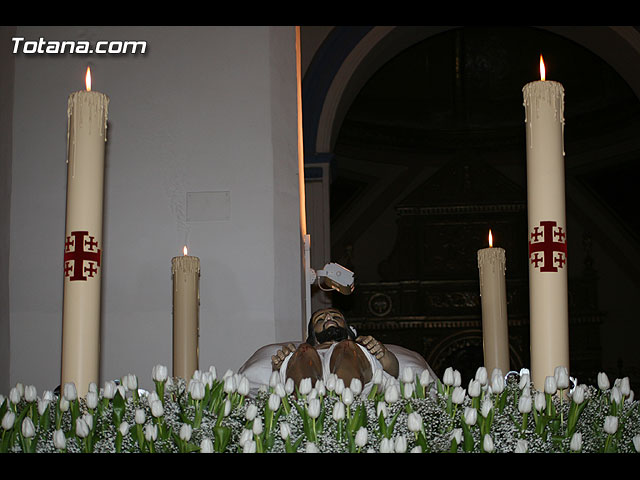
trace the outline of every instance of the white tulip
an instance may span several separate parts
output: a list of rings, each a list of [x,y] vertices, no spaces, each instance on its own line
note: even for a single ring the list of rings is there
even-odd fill
[[[412,397],[415,390],[415,384],[413,383],[405,383],[404,386],[403,392],[403,396],[405,399],[409,399]]]
[[[256,418],[258,411],[258,407],[254,404],[249,404],[246,409],[245,413],[245,417],[248,421],[252,421]]]
[[[622,395],[620,390],[617,386],[613,386],[610,391],[610,395],[612,402],[617,404],[621,402],[622,400]]]
[[[459,387],[461,384],[461,374],[458,370],[454,370],[454,379],[453,386],[455,387]]]
[[[360,427],[356,433],[355,442],[356,445],[361,448],[365,446],[367,442],[368,434],[366,427]]]
[[[611,435],[615,434],[618,428],[618,417],[614,416],[606,416],[605,419],[604,425],[604,429],[605,433]]]
[[[541,412],[546,408],[546,399],[544,393],[540,392],[536,392],[535,396],[534,397],[534,406],[536,410],[536,411]]]
[[[146,417],[145,411],[142,409],[136,409],[134,418],[136,424],[141,425],[145,423]]]
[[[491,436],[489,434],[485,434],[483,438],[483,448],[485,452],[490,453],[494,451],[494,443]]]
[[[450,435],[450,439],[451,441],[455,441],[458,446],[462,441],[463,437],[463,430],[460,428],[456,428],[451,431]]]
[[[12,428],[14,424],[16,416],[14,412],[10,411],[7,411],[3,417],[2,422],[2,427],[4,430],[8,430]]]
[[[334,391],[336,386],[337,376],[332,373],[327,376],[327,380],[325,386],[326,390],[330,392]]]
[[[422,418],[417,412],[413,411],[414,412],[409,413],[407,420],[407,426],[410,432],[421,432],[423,425]]]
[[[385,390],[384,398],[386,402],[390,404],[393,403],[397,402],[400,398],[399,390],[396,384],[391,383],[393,384],[389,384]]]
[[[164,408],[162,402],[158,400],[152,402],[150,406],[152,415],[156,418],[163,416],[164,412]]]
[[[238,388],[237,391],[240,395],[245,396],[249,395],[250,389],[250,384],[248,378],[243,376],[240,380],[238,384]]]
[[[16,387],[12,387],[14,388],[11,388],[9,394],[9,398],[10,402],[16,405],[19,403],[22,397],[20,390]]]
[[[315,419],[319,417],[321,408],[321,403],[319,399],[315,398],[310,400],[307,406],[307,412],[309,416],[313,419]]]
[[[557,392],[557,384],[554,376],[548,376],[545,378],[544,387],[544,391],[546,394],[553,395]]]
[[[489,398],[485,397],[482,402],[481,404],[480,413],[482,417],[486,418],[488,417],[490,412],[493,407],[493,404]]]
[[[118,429],[120,433],[123,437],[127,435],[128,434],[130,429],[130,425],[126,421],[122,421],[119,426]]]
[[[350,406],[354,401],[354,395],[352,391],[349,387],[345,387],[341,395],[342,401],[346,406]]]
[[[477,411],[475,408],[469,407],[465,407],[464,414],[464,419],[465,423],[469,426],[474,426],[477,420]]]
[[[25,400],[30,403],[36,401],[37,397],[37,392],[36,387],[32,385],[29,385],[25,387],[24,394]]]
[[[447,367],[443,375],[443,384],[447,386],[453,386],[455,380],[454,377],[454,371],[452,367]]]
[[[457,405],[459,405],[463,403],[465,399],[466,392],[465,389],[461,388],[460,386],[456,386],[453,391],[452,394],[452,402]]]
[[[577,385],[572,393],[572,397],[571,397],[573,402],[579,405],[580,404],[584,401],[585,396],[586,388],[584,385],[580,384],[581,385]]]
[[[253,436],[254,434],[252,430],[244,428],[242,432],[240,437],[238,441],[238,443],[242,448],[249,441],[253,440]]]
[[[599,389],[603,391],[609,389],[610,387],[610,383],[607,375],[603,372],[599,372],[597,376],[597,382]]]
[[[117,387],[114,381],[106,381],[104,385],[103,392],[103,397],[109,399],[113,399],[116,393],[117,389]]]
[[[269,397],[268,403],[268,407],[271,411],[275,412],[280,408],[281,400],[280,396],[275,393],[272,393]]]
[[[294,391],[295,390],[295,386],[294,382],[292,378],[288,378],[285,382],[285,393],[286,391],[287,395],[291,395]]]
[[[402,372],[401,379],[402,382],[406,384],[415,382],[415,375],[413,369],[410,367],[405,367]]]
[[[492,393],[497,394],[501,394],[504,390],[505,386],[504,377],[500,369],[496,368],[493,372],[491,378],[491,389]]]
[[[60,450],[62,450],[66,448],[66,437],[63,431],[64,430],[59,429],[54,431],[53,436],[53,441],[54,447]]]
[[[210,374],[211,374],[213,379],[216,380],[217,378],[217,371],[215,366],[210,366],[209,369]]]
[[[640,434],[636,434],[632,439],[633,444],[636,451],[636,452],[640,453]]]
[[[532,400],[530,396],[528,395],[522,395],[519,399],[518,404],[518,408],[519,412],[523,414],[526,413],[530,413],[532,409]]]
[[[477,369],[475,376],[475,380],[479,382],[482,385],[486,385],[488,381],[488,374],[486,368],[483,366]]]
[[[420,384],[424,387],[425,387],[434,381],[428,369],[426,369],[421,372],[420,377]]]
[[[475,398],[479,396],[480,396],[482,387],[481,383],[477,380],[473,379],[469,381],[468,391],[469,395],[471,398]]]
[[[307,442],[306,446],[305,447],[305,452],[308,453],[319,453],[319,451],[315,443],[311,442]]]
[[[562,366],[557,366],[554,371],[554,375],[556,383],[558,389],[564,389],[568,388],[569,384],[569,376],[566,367]]]
[[[155,424],[149,423],[145,425],[144,432],[145,439],[150,442],[151,441],[155,441],[157,438],[158,430],[157,432],[157,427]]]
[[[76,435],[80,438],[86,438],[89,434],[90,429],[88,425],[83,417],[80,417],[76,419]]]
[[[630,395],[630,384],[629,377],[625,377],[620,380],[619,386],[621,393],[624,397],[626,397]],[[26,395],[26,390],[25,393]]]
[[[379,449],[380,453],[393,453],[394,451],[394,445],[392,440],[388,438],[384,437],[381,441]]]
[[[243,453],[256,453],[257,445],[256,447],[256,442],[253,440],[248,440],[243,446]]]
[[[50,403],[51,402],[45,399],[38,399],[38,414],[42,416],[44,414]],[[1,404],[3,402],[0,402],[0,406]]]
[[[91,413],[87,413],[83,415],[82,418],[85,422],[90,431],[91,429],[92,431],[94,422],[93,421],[93,415],[89,414]]]
[[[214,448],[212,440],[206,437],[204,438],[203,438],[200,444],[200,453],[212,453],[214,452]]]
[[[66,397],[62,396],[59,399],[59,409],[61,412],[65,412],[69,410],[70,404]]]
[[[376,368],[373,373],[372,383],[375,385],[381,385],[383,381],[383,369],[380,368]]]
[[[233,375],[229,375],[225,377],[224,378],[224,384],[223,388],[225,393],[230,394],[234,393],[236,391],[237,387],[235,380],[235,378]]]
[[[338,377],[336,380],[334,391],[338,396],[342,395],[343,392],[345,388],[344,380]]]
[[[518,439],[514,453],[526,453],[528,450],[528,443],[527,441],[522,439]]]
[[[180,428],[179,432],[179,436],[182,441],[188,442],[191,438],[193,431],[193,427],[189,424],[187,423],[183,423]]]
[[[345,419],[345,406],[341,401],[337,401],[334,405],[332,415],[333,419],[337,422]]]
[[[137,378],[135,375],[131,374],[126,374],[122,379],[122,384],[125,388],[126,389],[130,391],[134,391],[137,390],[138,385]]]
[[[311,378],[306,377],[308,378],[304,378],[300,381],[299,388],[299,393],[302,395],[307,395],[311,392],[312,388],[312,383]]]
[[[86,403],[88,408],[93,409],[97,408],[98,400],[98,394],[95,392],[88,392],[85,398]]]
[[[157,382],[165,382],[168,376],[168,369],[167,367],[163,365],[158,364],[153,367],[152,372],[152,379]]]
[[[260,416],[259,416],[254,419],[252,428],[252,432],[256,435],[261,435],[264,429],[262,417]]]
[[[291,429],[290,425],[286,422],[281,422],[280,425],[280,435],[282,439],[286,441],[286,439],[290,437],[291,433]]]
[[[277,384],[276,382],[274,389],[274,393],[276,394],[281,398],[285,398],[287,395],[284,384],[280,382],[278,382]]]
[[[570,442],[570,449],[573,451],[577,452],[581,450],[582,446],[582,438],[581,433],[577,432],[575,432],[572,436]]]
[[[519,385],[519,389],[522,390],[526,388],[530,385],[530,377],[528,373],[525,373],[520,376]]]
[[[349,389],[351,390],[354,396],[355,396],[359,395],[362,391],[362,384],[361,380],[357,378],[353,378],[350,383]]]
[[[407,449],[407,441],[405,436],[404,435],[400,435],[396,437],[395,442],[394,449],[396,453],[405,453]]]
[[[376,416],[379,418],[382,413],[383,418],[387,418],[388,414],[387,404],[384,402],[378,402],[376,405]]]

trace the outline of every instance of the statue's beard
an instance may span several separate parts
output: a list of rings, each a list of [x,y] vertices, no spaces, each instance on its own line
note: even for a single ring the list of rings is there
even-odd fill
[[[349,336],[346,328],[342,327],[335,326],[331,326],[324,330],[315,334],[316,339],[318,343],[332,342],[338,342],[347,339]]]

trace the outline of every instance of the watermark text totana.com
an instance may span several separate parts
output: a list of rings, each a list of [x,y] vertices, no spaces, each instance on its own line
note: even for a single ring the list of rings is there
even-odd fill
[[[81,40],[74,41],[70,40],[47,40],[41,37],[36,40],[27,40],[23,37],[13,37],[13,54],[142,54],[146,53],[147,45],[147,41],[120,40],[98,41],[93,44],[89,41]]]

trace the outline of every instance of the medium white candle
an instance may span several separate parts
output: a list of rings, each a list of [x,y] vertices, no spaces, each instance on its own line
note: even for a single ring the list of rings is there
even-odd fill
[[[104,168],[105,147],[109,98],[104,94],[91,90],[91,74],[87,68],[86,81],[86,90],[71,93],[68,102],[67,199],[64,262],[63,319],[61,384],[74,382],[79,393],[84,396],[88,391],[90,382],[99,382],[101,287]]]
[[[531,347],[531,368],[532,380],[536,388],[542,389],[547,376],[553,375],[556,366],[569,367],[569,344],[566,227],[564,159],[564,88],[560,83],[546,80],[544,63],[541,55],[540,60],[541,80],[528,83],[523,89],[526,131],[527,178],[528,200],[530,319]]]
[[[189,380],[198,368],[199,352],[199,306],[200,302],[199,293],[200,261],[198,257],[188,255],[187,247],[185,245],[183,255],[172,258],[173,292],[173,375]]]
[[[478,261],[482,315],[484,363],[489,372],[498,367],[505,374],[510,370],[506,283],[506,257],[504,248],[493,247],[492,234],[489,230],[489,248],[479,249],[478,254]]]

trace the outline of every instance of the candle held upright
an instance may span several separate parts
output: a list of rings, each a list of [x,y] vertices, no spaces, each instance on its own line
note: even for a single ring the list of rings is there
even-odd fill
[[[104,179],[104,164],[109,98],[104,94],[91,90],[91,73],[87,68],[86,81],[86,90],[72,93],[68,100],[67,194],[64,260],[63,320],[61,379],[62,384],[73,382],[81,395],[85,396],[91,382],[99,383],[101,292],[103,205]]]
[[[523,89],[525,113],[526,136],[529,268],[531,360],[532,380],[536,388],[542,389],[546,377],[554,374],[555,366],[569,367],[569,341],[566,226],[564,152],[564,87],[558,82],[546,80],[544,63],[541,55],[541,80],[528,83]]]
[[[504,374],[510,370],[508,324],[506,288],[506,254],[503,248],[493,246],[492,234],[490,229],[489,234],[489,248],[479,249],[478,254],[478,261],[482,315],[483,346],[484,356],[484,364],[488,371],[491,372],[498,367]]]
[[[185,245],[183,255],[174,257],[172,261],[173,291],[173,375],[189,380],[198,368],[199,360],[199,307],[200,301],[199,290],[200,268],[200,258],[193,256],[189,256]]]

